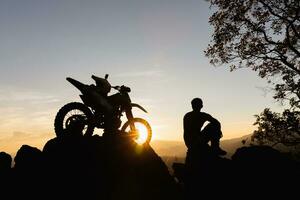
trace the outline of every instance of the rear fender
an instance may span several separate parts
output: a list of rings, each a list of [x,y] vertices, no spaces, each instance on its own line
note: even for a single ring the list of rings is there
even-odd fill
[[[68,77],[65,79],[69,82],[84,94],[85,93],[86,93],[89,87],[89,86],[78,81],[72,78]]]

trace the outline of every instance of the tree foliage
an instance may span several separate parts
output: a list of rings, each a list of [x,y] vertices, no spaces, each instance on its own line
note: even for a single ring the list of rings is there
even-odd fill
[[[290,104],[293,108],[300,108],[300,53],[299,49],[300,43],[300,0],[294,0],[210,0],[212,7],[216,7],[216,12],[211,16],[209,21],[214,29],[213,38],[205,52],[207,56],[211,58],[211,63],[215,65],[218,64],[226,64],[231,63],[231,70],[243,67],[247,67],[258,72],[259,76],[267,79],[274,84],[275,93],[274,98],[278,100],[288,100]]]
[[[278,144],[283,144],[287,146],[294,146],[300,143],[300,111],[291,111],[287,108],[282,114],[270,111],[267,107],[260,115],[256,115],[256,121],[253,125],[258,125],[258,129],[254,131],[251,140],[260,144],[264,144],[266,143],[271,144],[274,146]]]
[[[259,77],[267,79],[269,83],[273,85],[274,93],[274,99],[284,102],[287,101],[291,107],[282,113],[275,113],[266,108],[260,115],[256,115],[256,120],[255,125],[258,125],[258,130],[254,131],[253,139],[260,142],[267,141],[271,141],[275,143],[292,144],[299,143],[299,123],[300,117],[299,113],[300,105],[300,0],[211,0],[210,1],[211,5],[215,10],[209,20],[214,29],[212,39],[205,52],[206,56],[210,58],[210,62],[215,65],[228,64],[231,70],[246,67],[258,72]]]

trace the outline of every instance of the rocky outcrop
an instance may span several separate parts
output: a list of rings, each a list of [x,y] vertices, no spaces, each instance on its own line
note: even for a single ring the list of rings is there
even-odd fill
[[[19,192],[9,194],[17,197],[21,196],[26,199],[39,198],[52,198],[59,199],[64,198],[105,199],[150,199],[181,199],[181,191],[178,185],[170,174],[167,167],[162,160],[149,145],[145,146],[140,146],[133,141],[117,135],[102,137],[98,136],[86,137],[78,135],[66,135],[66,136],[52,139],[46,143],[42,151],[30,146],[23,145],[15,157],[15,164],[11,178],[12,183],[8,189]]]

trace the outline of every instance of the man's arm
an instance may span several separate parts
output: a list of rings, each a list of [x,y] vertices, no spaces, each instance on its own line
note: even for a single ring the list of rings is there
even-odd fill
[[[209,122],[218,126],[221,126],[221,123],[216,119],[210,115],[206,113],[205,112],[206,117],[206,121],[210,121]]]

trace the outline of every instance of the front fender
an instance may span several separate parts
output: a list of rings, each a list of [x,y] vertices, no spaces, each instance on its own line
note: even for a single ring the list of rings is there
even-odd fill
[[[131,103],[132,108],[133,107],[136,107],[140,109],[146,113],[148,113],[145,108],[144,108],[140,105],[135,103]]]

